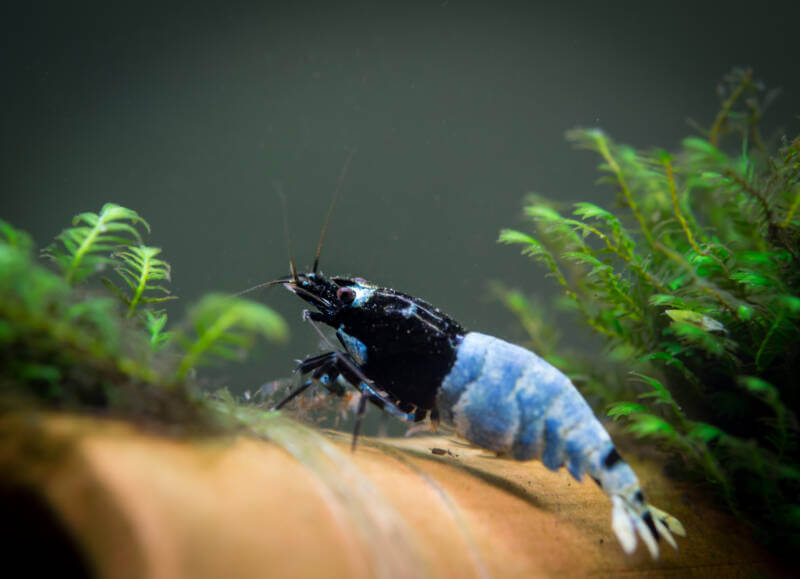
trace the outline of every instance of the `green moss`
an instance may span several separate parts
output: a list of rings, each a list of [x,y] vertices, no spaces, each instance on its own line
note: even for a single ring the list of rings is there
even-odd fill
[[[35,256],[31,237],[0,220],[0,405],[7,411],[27,405],[104,413],[193,430],[219,426],[228,420],[215,411],[205,394],[187,377],[198,365],[242,357],[258,334],[272,340],[282,340],[288,332],[282,318],[261,304],[238,298],[209,295],[189,310],[188,319],[173,330],[167,330],[167,313],[154,308],[167,299],[176,299],[169,294],[170,265],[159,257],[161,249],[142,245],[139,227],[150,230],[145,220],[133,210],[107,203],[98,214],[81,212],[41,255],[57,264],[54,272]],[[102,278],[107,291],[89,288],[85,282],[105,270],[118,279]]]
[[[524,211],[534,226],[531,233],[505,229],[499,240],[521,246],[524,253],[543,265],[562,288],[569,309],[605,340],[607,356],[601,362],[581,353],[553,355],[558,346],[532,322],[543,323],[542,310],[518,292],[498,291],[504,301],[518,316],[541,353],[560,365],[609,416],[624,421],[629,432],[669,449],[690,470],[706,481],[767,540],[785,548],[800,547],[800,479],[797,410],[800,399],[797,376],[800,347],[800,137],[784,141],[770,154],[760,138],[758,124],[767,96],[748,70],[736,70],[726,77],[720,114],[703,136],[686,138],[677,152],[643,151],[614,142],[607,134],[597,129],[569,131],[568,140],[600,156],[602,180],[617,189],[620,209],[612,211],[587,203],[577,203],[571,208],[534,196]]]

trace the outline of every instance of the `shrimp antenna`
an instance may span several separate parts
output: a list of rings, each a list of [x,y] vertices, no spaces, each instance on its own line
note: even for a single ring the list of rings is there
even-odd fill
[[[233,294],[232,293],[231,297],[238,297],[264,287],[267,287],[287,283],[291,280],[285,279],[278,279],[270,281],[261,283],[249,288]]]
[[[312,270],[313,274],[317,272],[321,251],[329,222],[331,216],[339,193],[355,150],[353,149],[348,152],[348,155],[340,173],[336,188],[329,207],[322,229],[316,252]]]
[[[272,186],[281,200],[283,217],[284,233],[285,240],[289,257],[290,268],[292,276],[292,281],[296,283],[298,279],[295,263],[293,257],[291,238],[289,232],[288,205],[284,191],[280,182],[276,180],[272,180]]]
[[[264,287],[268,287],[289,282],[298,283],[298,278],[295,264],[293,259],[291,238],[289,233],[288,204],[281,183],[273,179],[272,184],[273,188],[281,200],[283,217],[284,233],[285,240],[289,256],[290,268],[292,276],[290,280],[284,278],[261,283],[231,295],[234,297],[238,297]]]

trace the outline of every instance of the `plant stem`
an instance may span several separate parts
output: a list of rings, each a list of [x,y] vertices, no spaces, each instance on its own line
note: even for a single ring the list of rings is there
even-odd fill
[[[782,321],[785,313],[781,311],[776,318],[770,327],[767,333],[762,341],[755,357],[756,366],[759,372],[764,372],[761,363],[761,358],[767,345]]]
[[[146,287],[146,284],[149,274],[151,259],[151,252],[146,249],[142,253],[142,265],[140,269],[140,273],[138,285],[130,302],[127,315],[129,318],[133,316],[136,306],[137,306]]]
[[[685,218],[679,206],[679,202],[672,164],[668,161],[664,161],[663,163],[666,170],[670,193],[672,199],[674,212],[686,236],[688,241],[694,250],[699,256],[705,254],[697,244]]]
[[[679,253],[665,246],[657,241],[654,247],[658,250],[663,252],[668,257],[685,268],[704,292],[712,296],[724,307],[731,312],[735,314],[736,310],[734,306],[728,303],[726,299],[706,281],[698,276],[693,266]]]
[[[719,134],[724,123],[728,118],[732,107],[741,96],[746,88],[750,83],[752,76],[752,70],[748,68],[741,83],[723,103],[721,109],[717,115],[710,131],[709,138],[709,143],[715,147],[717,147],[719,139]]]
[[[605,138],[594,138],[599,151],[602,156],[614,173],[631,210],[634,214],[639,223],[643,233],[649,244],[652,248],[654,240],[644,218],[639,209],[627,184],[622,171],[616,159],[612,156]]]
[[[797,210],[800,205],[800,188],[798,188],[797,193],[787,214],[783,221],[780,225],[785,228],[789,226]]]
[[[106,225],[101,216],[98,216],[98,221],[92,228],[75,253],[73,259],[65,277],[66,281],[71,284],[75,273],[77,270],[78,266],[89,249],[93,244],[95,239],[99,234],[103,225]]]
[[[228,311],[222,315],[206,330],[202,334],[192,345],[181,361],[175,376],[180,380],[185,377],[186,373],[194,366],[201,355],[206,350],[223,334],[235,323],[237,318]]]
[[[633,258],[632,254],[623,251],[617,246],[612,243],[608,235],[596,228],[583,222],[574,220],[569,221],[583,228],[587,231],[595,235],[604,242],[609,250],[619,257],[629,266],[645,279],[653,286],[658,289],[660,293],[668,293],[667,287],[665,287],[639,264],[639,262]]]
[[[569,298],[576,304],[590,326],[599,333],[611,337],[616,337],[616,334],[610,331],[603,326],[597,323],[585,308],[583,302],[576,293],[570,286],[560,269],[556,261],[548,250],[544,250],[540,255],[545,259],[549,268],[559,282],[565,290]]]

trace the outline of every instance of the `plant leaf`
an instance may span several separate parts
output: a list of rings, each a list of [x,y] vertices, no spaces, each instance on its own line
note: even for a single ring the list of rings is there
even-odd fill
[[[177,378],[182,379],[190,369],[200,364],[212,363],[214,357],[235,357],[250,347],[257,334],[271,340],[285,340],[288,330],[282,318],[270,309],[258,303],[243,299],[216,294],[212,294],[203,298],[190,312],[195,332],[194,338],[182,337],[184,353],[177,371]]]
[[[73,227],[62,232],[50,246],[43,251],[43,255],[53,260],[60,265],[66,280],[71,283],[81,281],[107,264],[115,263],[113,259],[104,254],[119,246],[123,246],[141,242],[141,237],[135,226],[140,224],[149,232],[149,224],[134,211],[112,203],[106,203],[98,214],[90,213],[81,213],[73,219]],[[121,235],[110,235],[109,232],[114,232]]]

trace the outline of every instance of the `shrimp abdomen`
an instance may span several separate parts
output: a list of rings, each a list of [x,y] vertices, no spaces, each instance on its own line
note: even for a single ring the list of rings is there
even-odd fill
[[[443,419],[455,426],[457,433],[475,444],[494,451],[508,454],[517,460],[541,459],[550,470],[556,470],[565,464],[576,479],[587,469],[589,456],[606,444],[611,444],[607,433],[596,419],[590,407],[564,374],[532,352],[494,337],[470,331],[458,346],[456,361],[439,390],[437,402]]]

